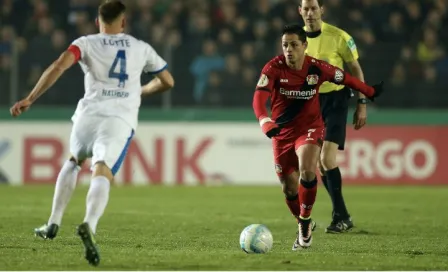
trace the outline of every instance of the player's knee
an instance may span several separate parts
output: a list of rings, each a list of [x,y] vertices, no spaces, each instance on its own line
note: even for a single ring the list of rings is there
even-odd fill
[[[321,157],[320,164],[323,171],[333,169],[337,167],[336,157],[336,153],[330,152],[323,152],[321,155]]]
[[[306,182],[307,181],[313,181],[316,177],[315,171],[309,170],[301,170],[300,173],[300,178],[301,180]]]
[[[75,163],[80,167],[82,167],[83,164],[85,160],[79,160],[77,159],[73,156],[72,155],[69,159],[69,161],[71,161]]]
[[[300,178],[303,179],[305,178],[306,180],[311,179],[313,179],[315,175],[316,167],[318,163],[318,155],[315,156],[317,157],[313,159],[303,160],[302,161],[299,167],[299,170]]]
[[[298,185],[296,181],[296,184],[288,184],[284,183],[282,187],[282,190],[286,198],[290,198],[296,196],[298,192]]]
[[[103,162],[97,162],[94,166],[93,172],[92,176],[94,177],[99,176],[103,176],[110,180],[111,181],[113,180],[114,176],[110,168]]]
[[[296,172],[293,173],[284,177],[280,178],[282,185],[282,190],[286,198],[290,198],[296,196],[298,191],[298,176]]]

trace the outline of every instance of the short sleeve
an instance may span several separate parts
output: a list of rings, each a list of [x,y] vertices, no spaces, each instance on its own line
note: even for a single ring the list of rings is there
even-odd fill
[[[357,47],[354,40],[350,35],[345,32],[343,32],[342,36],[339,43],[338,48],[339,53],[346,64],[347,63],[352,62],[358,59],[359,57],[358,50],[357,52]]]
[[[146,58],[145,65],[143,71],[146,73],[152,74],[156,74],[162,71],[167,68],[167,62],[161,57],[158,54],[149,44],[144,43],[145,47],[146,47],[145,54]]]
[[[262,70],[261,74],[257,83],[256,90],[259,90],[271,92],[273,89],[275,82],[277,78],[277,70],[273,65],[271,62],[267,64],[266,64]]]
[[[71,45],[75,46],[79,49],[80,53],[80,59],[84,59],[84,58],[88,51],[88,41],[87,37],[83,36],[73,41]]]

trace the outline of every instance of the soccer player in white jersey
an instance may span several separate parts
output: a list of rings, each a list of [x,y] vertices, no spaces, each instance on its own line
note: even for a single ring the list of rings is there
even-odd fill
[[[84,245],[87,262],[93,265],[99,265],[100,257],[94,237],[99,219],[102,215],[108,203],[110,184],[124,159],[130,141],[137,127],[139,106],[141,102],[141,96],[166,91],[174,86],[174,81],[171,75],[166,69],[166,63],[149,44],[123,33],[125,22],[125,5],[119,1],[108,1],[98,8],[98,23],[100,33],[79,38],[52,64],[45,71],[30,94],[24,99],[16,103],[10,110],[12,116],[16,117],[29,108],[38,98],[57,81],[60,76],[75,63],[79,63],[85,75],[85,95],[80,101],[72,118],[73,124],[70,140],[71,158],[64,163],[56,182],[51,215],[47,223],[39,228],[35,229],[35,234],[45,239],[52,239],[56,237],[66,207],[72,195],[81,165],[87,158],[91,158],[92,178],[86,200],[86,213],[82,224],[76,230]],[[142,72],[151,73],[156,77],[145,85],[141,87],[140,78]]]

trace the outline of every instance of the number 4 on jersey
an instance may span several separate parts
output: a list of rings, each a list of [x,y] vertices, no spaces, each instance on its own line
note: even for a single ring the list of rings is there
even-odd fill
[[[128,74],[126,74],[126,54],[125,50],[119,50],[109,71],[109,78],[115,78],[119,80],[118,88],[119,87],[124,88],[125,84],[125,81],[128,80]],[[119,66],[119,71],[117,74],[115,71],[117,67],[118,64]]]

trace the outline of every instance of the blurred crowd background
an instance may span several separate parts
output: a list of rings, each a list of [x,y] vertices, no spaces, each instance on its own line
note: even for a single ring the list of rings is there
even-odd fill
[[[271,58],[282,51],[279,40],[282,27],[285,23],[298,22],[304,24],[297,11],[298,0],[122,0],[129,7],[127,32],[150,43],[167,61],[177,83],[170,94],[156,96],[144,99],[143,106],[158,107],[251,107],[253,91],[262,67]],[[446,54],[448,43],[448,0],[325,0],[326,7],[324,20],[344,29],[353,36],[360,52],[360,61],[368,83],[386,80],[388,87],[388,96],[377,103],[378,108],[442,108],[448,105],[448,58]],[[99,0],[2,0],[0,6],[0,82],[2,89],[1,105],[7,105],[29,92],[45,68],[77,37],[98,32],[94,22]],[[78,65],[69,70],[53,88],[37,103],[56,106],[74,105],[83,94],[83,75]],[[143,75],[141,80],[148,81],[151,77]]]

